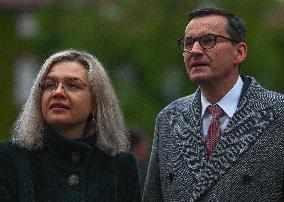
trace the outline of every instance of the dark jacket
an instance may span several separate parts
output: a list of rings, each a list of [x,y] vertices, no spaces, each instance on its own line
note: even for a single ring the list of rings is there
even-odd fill
[[[88,202],[95,201],[122,201],[140,201],[140,195],[139,174],[135,158],[129,153],[123,153],[113,156],[107,154],[95,146],[93,137],[84,138],[77,140],[67,140],[54,133],[49,131],[44,140],[44,146],[40,149],[36,151],[29,151],[23,148],[20,148],[10,142],[5,142],[0,145],[0,202],[10,201],[29,202],[39,202],[56,201],[61,202],[84,201]]]

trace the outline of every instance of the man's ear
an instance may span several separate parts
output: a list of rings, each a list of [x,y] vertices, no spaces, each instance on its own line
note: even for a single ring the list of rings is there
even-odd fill
[[[241,42],[237,44],[236,47],[236,54],[234,60],[234,64],[237,64],[238,65],[242,63],[246,57],[247,55],[247,50],[248,52],[247,46],[245,42]]]

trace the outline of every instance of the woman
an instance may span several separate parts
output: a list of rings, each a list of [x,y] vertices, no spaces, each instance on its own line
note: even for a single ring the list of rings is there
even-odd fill
[[[98,60],[88,53],[74,50],[68,50],[51,55],[45,62],[39,72],[32,87],[30,95],[22,111],[14,125],[12,141],[3,143],[0,148],[0,201],[24,201],[29,202],[56,201],[60,202],[69,201],[140,201],[139,175],[136,160],[131,154],[126,152],[128,148],[128,142],[122,116],[112,87],[108,77],[103,67]]]

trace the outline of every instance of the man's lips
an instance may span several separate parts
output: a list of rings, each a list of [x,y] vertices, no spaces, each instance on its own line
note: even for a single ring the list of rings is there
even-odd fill
[[[66,105],[61,103],[54,103],[50,105],[49,109],[63,109],[61,108],[65,109],[69,109],[71,108]]]
[[[191,69],[192,68],[204,66],[208,66],[209,64],[206,62],[198,61],[200,62],[194,62],[190,64]]]

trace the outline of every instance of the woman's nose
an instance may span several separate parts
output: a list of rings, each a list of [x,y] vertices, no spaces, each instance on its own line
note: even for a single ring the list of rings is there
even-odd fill
[[[62,93],[68,94],[67,93],[65,90],[63,83],[58,83],[58,84],[56,88],[55,90],[54,88],[53,95],[55,94]]]

